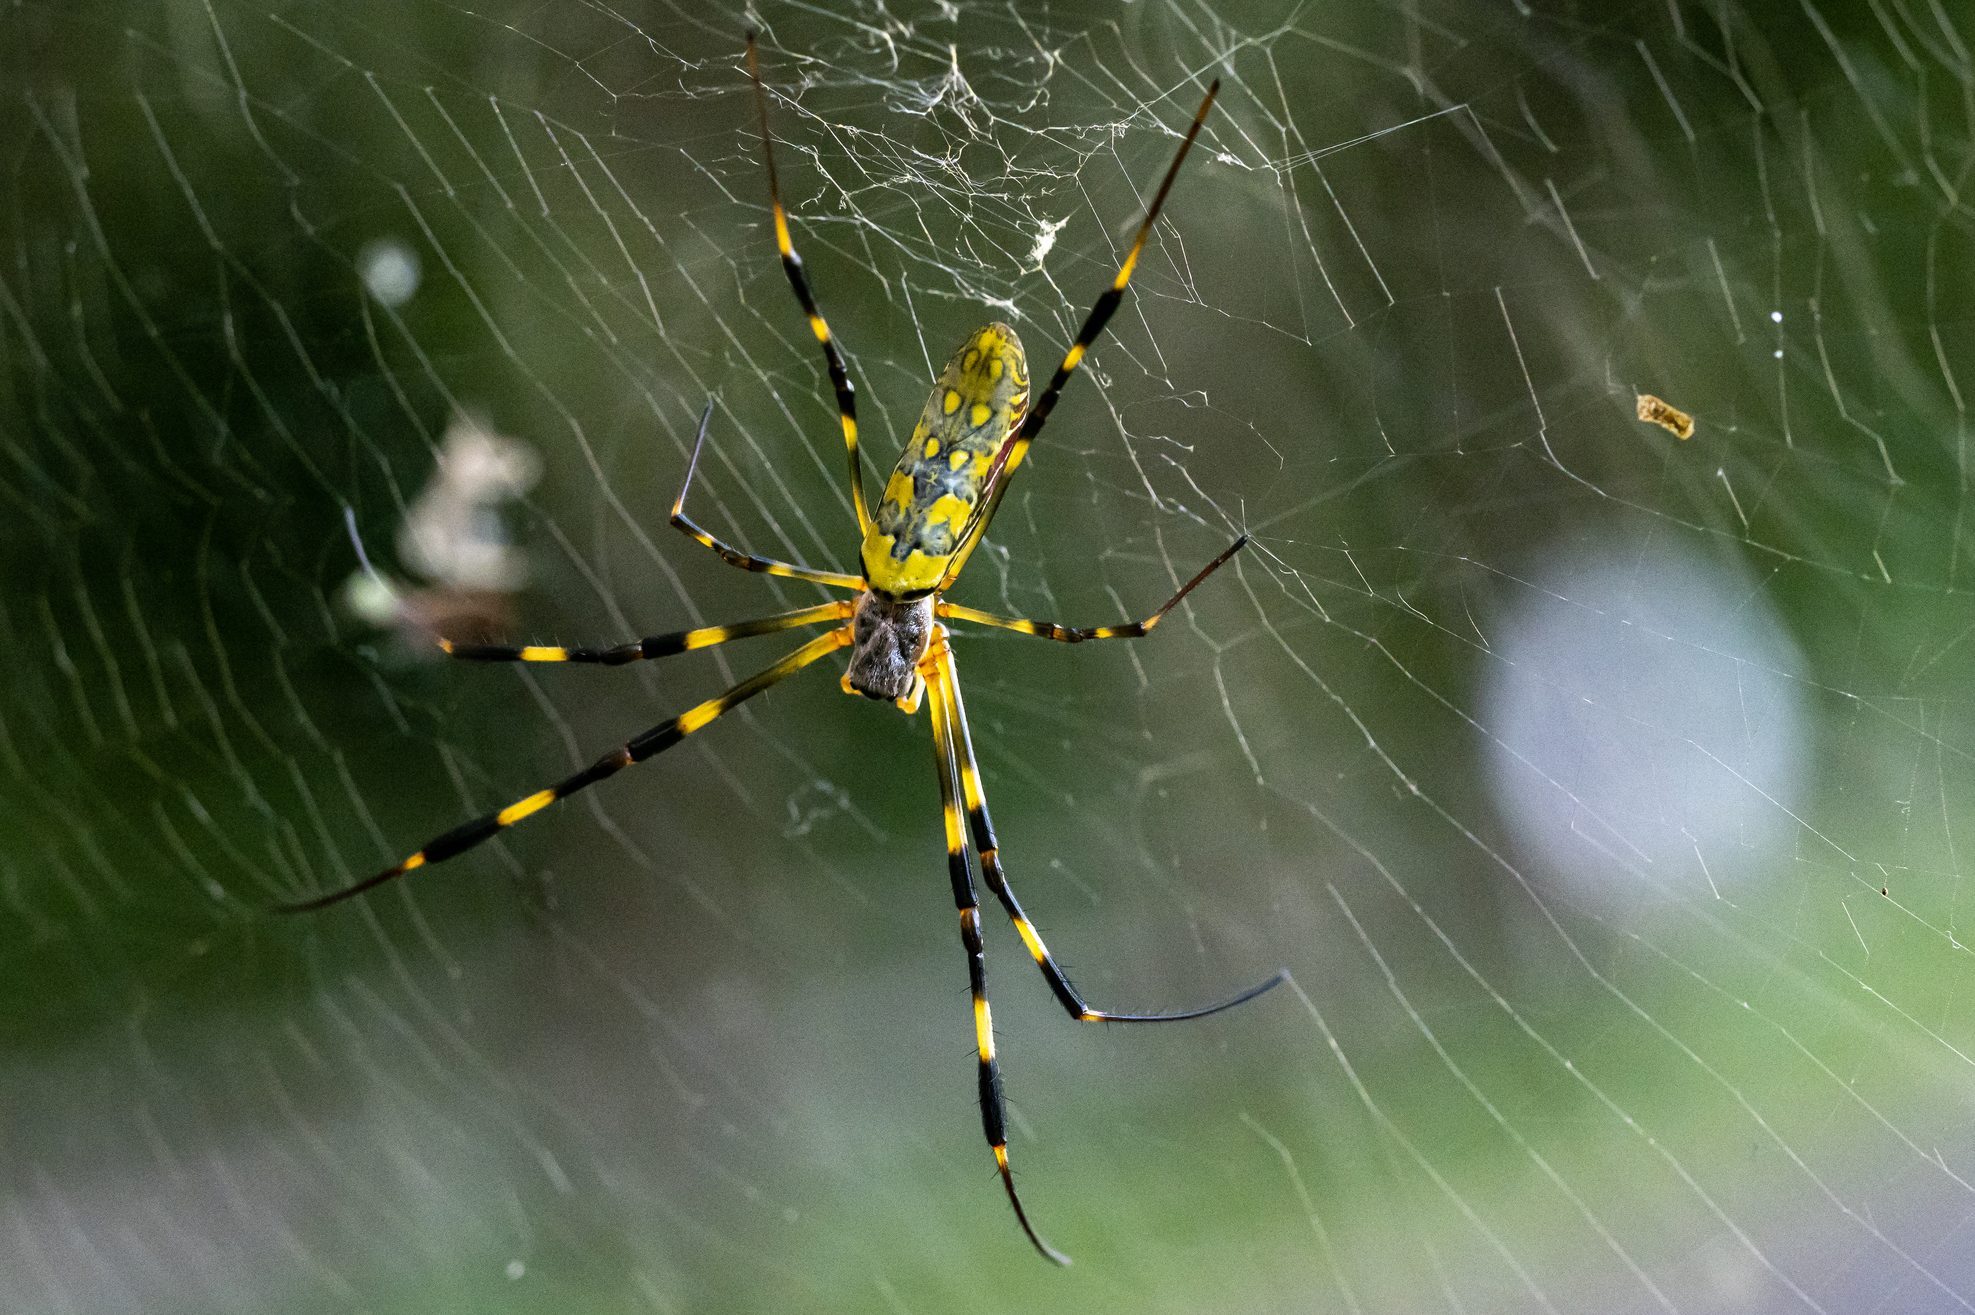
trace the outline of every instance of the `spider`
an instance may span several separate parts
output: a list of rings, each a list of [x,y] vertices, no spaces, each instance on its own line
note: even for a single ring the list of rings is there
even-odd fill
[[[669,523],[737,568],[848,591],[853,597],[746,621],[654,636],[610,647],[510,646],[438,642],[445,653],[463,660],[616,665],[677,654],[749,637],[827,623],[833,628],[732,688],[627,741],[576,774],[438,836],[395,865],[330,894],[279,906],[283,912],[315,911],[466,852],[555,803],[673,747],[740,704],[841,648],[851,649],[841,688],[915,714],[924,698],[932,724],[949,873],[969,968],[983,1128],[1017,1221],[1038,1252],[1061,1265],[1070,1263],[1030,1224],[1009,1165],[1003,1097],[986,986],[982,921],[974,880],[974,859],[1056,999],[1077,1022],[1170,1022],[1210,1015],[1250,1000],[1287,979],[1285,971],[1217,1004],[1167,1013],[1129,1013],[1093,1008],[1073,986],[1025,914],[1003,869],[968,725],[946,621],[966,622],[1067,643],[1143,636],[1248,542],[1240,536],[1145,619],[1106,626],[1076,627],[986,612],[943,600],[986,531],[1014,473],[1073,374],[1121,301],[1153,224],[1218,93],[1218,79],[1207,91],[1111,285],[1098,298],[1044,391],[1031,406],[1024,350],[1011,327],[994,322],[970,335],[944,367],[875,511],[865,501],[854,393],[843,359],[815,302],[780,199],[767,106],[752,32],[745,57],[759,118],[775,240],[782,267],[825,357],[848,457],[850,499],[861,537],[860,575],[818,570],[745,552],[720,540],[685,515],[685,504],[713,412],[711,400],[702,412],[684,480]]]

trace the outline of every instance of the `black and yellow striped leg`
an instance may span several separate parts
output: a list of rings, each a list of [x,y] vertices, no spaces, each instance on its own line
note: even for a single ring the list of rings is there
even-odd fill
[[[1195,588],[1247,544],[1249,536],[1244,534],[1187,582],[1153,614],[1139,621],[1092,627],[1070,627],[1051,622],[1002,616],[959,605],[942,602],[936,605],[936,614],[942,618],[966,621],[1066,643],[1078,643],[1094,639],[1135,638],[1146,635]]]
[[[820,570],[747,553],[721,541],[685,515],[684,506],[707,434],[713,409],[713,400],[709,399],[699,421],[693,450],[684,480],[670,512],[670,524],[732,565],[748,571],[801,580],[825,586],[862,591],[865,585],[861,577]]]
[[[1233,997],[1207,1006],[1164,1013],[1122,1013],[1092,1008],[1071,983],[1026,916],[1007,879],[998,856],[998,844],[986,804],[959,684],[957,668],[949,648],[940,659],[939,680],[928,682],[930,692],[937,685],[940,702],[947,706],[959,747],[956,758],[960,776],[961,793],[987,885],[998,899],[1056,998],[1074,1020],[1089,1022],[1147,1022],[1176,1021],[1209,1016],[1243,1003],[1288,980],[1283,970]]]
[[[768,179],[776,245],[783,269],[812,331],[823,351],[839,411],[840,423],[847,452],[851,497],[860,535],[868,534],[872,524],[865,498],[854,389],[825,319],[820,313],[807,280],[802,259],[795,250],[785,210],[780,199],[766,94],[759,75],[755,32],[747,36],[746,59],[759,113],[763,155]]]
[[[956,795],[959,762],[955,754],[950,710],[943,674],[936,673],[926,681],[934,733],[950,880],[959,915],[963,944],[967,953],[977,1047],[979,1096],[984,1132],[995,1157],[997,1169],[1019,1223],[1033,1245],[1044,1257],[1065,1266],[1070,1259],[1043,1240],[1030,1222],[1014,1185],[1007,1150],[1005,1109],[985,978],[985,953],[981,916]],[[941,632],[934,639],[935,652],[945,645]]]
[[[574,775],[496,811],[463,824],[439,836],[402,861],[363,880],[326,895],[276,906],[276,912],[296,913],[317,910],[361,894],[395,878],[464,853],[536,813],[627,768],[667,750],[743,702],[851,642],[847,625],[813,640],[767,668],[724,692],[635,737]]]
[[[1044,391],[1034,401],[1015,437],[1024,448],[1040,432],[1067,382],[1116,310],[1133,275],[1150,232],[1217,95],[1220,82],[1216,78],[1203,99],[1161,183],[1111,286],[1100,295]],[[1011,452],[1009,465],[1019,464],[1020,456]]]
[[[1008,436],[982,481],[988,493],[981,498],[957,541],[964,545],[937,591],[948,589],[991,520],[1008,486],[1008,478],[1022,463],[1032,442],[1044,426],[1064,388],[1114,314],[1133,275],[1146,242],[1180,170],[1218,94],[1219,79],[1214,80],[1200,104],[1111,285],[1097,299],[1047,386],[1031,403],[1020,425]]]
[[[741,622],[671,632],[608,647],[518,646],[457,644],[441,638],[438,645],[447,654],[460,660],[617,665],[663,657],[738,640],[826,622],[850,620],[854,606],[850,601],[839,601]]]

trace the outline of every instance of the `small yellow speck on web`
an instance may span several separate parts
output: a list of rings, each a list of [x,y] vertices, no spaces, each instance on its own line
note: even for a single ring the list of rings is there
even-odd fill
[[[962,399],[956,390],[948,389],[945,393],[943,401],[943,409],[946,414],[953,414],[958,410]]]
[[[1639,421],[1657,424],[1683,441],[1692,437],[1695,431],[1695,421],[1691,415],[1674,407],[1657,396],[1641,393],[1636,397],[1636,414]]]
[[[993,412],[991,406],[984,402],[978,402],[973,405],[970,414],[971,425],[975,428],[979,428],[987,423]]]

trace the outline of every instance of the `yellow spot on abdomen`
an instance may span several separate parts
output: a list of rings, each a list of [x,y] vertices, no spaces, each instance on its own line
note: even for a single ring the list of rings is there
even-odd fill
[[[970,412],[970,420],[972,427],[979,428],[985,425],[993,414],[993,408],[985,402],[976,402]]]
[[[950,525],[956,535],[964,527],[972,512],[972,505],[951,494],[942,494],[926,512],[926,520],[929,525],[936,525],[943,521]]]
[[[496,817],[497,823],[503,827],[511,826],[554,802],[557,796],[552,789],[544,789],[501,810]]]
[[[936,457],[939,451],[939,440],[935,437],[929,437],[926,441],[923,450],[924,457],[930,459]]]
[[[945,414],[954,414],[958,409],[962,400],[958,391],[949,388],[945,393],[942,404]]]

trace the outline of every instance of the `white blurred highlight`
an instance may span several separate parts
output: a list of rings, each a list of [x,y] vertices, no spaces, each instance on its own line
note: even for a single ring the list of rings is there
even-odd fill
[[[1514,606],[1492,623],[1490,662],[1476,713],[1487,729],[1488,784],[1504,822],[1544,882],[1608,915],[1664,900],[1728,897],[1758,869],[1753,859],[1786,848],[1804,776],[1805,713],[1797,680],[1803,658],[1762,589],[1730,554],[1710,557],[1662,539],[1616,542],[1607,554],[1559,553],[1527,582]]]
[[[367,292],[385,306],[395,308],[404,304],[416,293],[422,281],[422,267],[415,250],[394,239],[385,239],[368,243],[357,253],[356,268]]]

